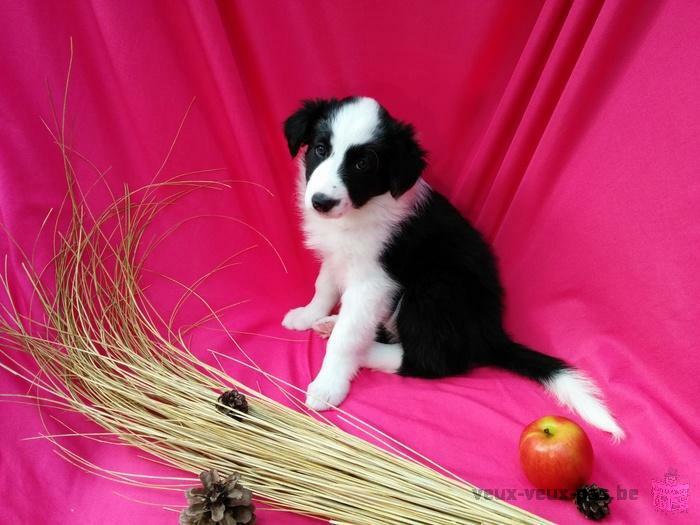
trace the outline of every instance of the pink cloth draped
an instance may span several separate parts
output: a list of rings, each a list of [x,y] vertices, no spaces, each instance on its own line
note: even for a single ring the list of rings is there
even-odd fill
[[[278,325],[285,311],[308,300],[317,263],[301,246],[293,195],[294,169],[281,134],[281,123],[302,98],[362,94],[378,98],[396,116],[414,123],[431,157],[426,179],[450,198],[494,242],[507,292],[507,325],[518,340],[574,363],[595,378],[629,437],[622,445],[611,445],[607,436],[585,425],[597,455],[592,481],[610,488],[614,497],[636,489],[639,497],[614,500],[610,523],[700,523],[700,475],[698,389],[700,198],[700,45],[697,26],[700,4],[687,1],[417,1],[121,2],[94,0],[90,2],[16,1],[4,4],[0,35],[0,220],[25,251],[36,245],[36,261],[48,261],[50,231],[35,239],[48,210],[59,206],[66,189],[59,152],[40,119],[52,126],[52,104],[60,110],[71,36],[76,48],[65,123],[73,148],[103,171],[114,191],[147,183],[160,168],[187,107],[196,98],[159,179],[206,169],[222,170],[189,176],[230,181],[230,190],[197,192],[158,219],[153,229],[161,233],[190,215],[200,217],[183,223],[149,260],[149,293],[166,312],[183,290],[157,275],[160,271],[189,284],[237,251],[237,265],[210,277],[199,290],[215,308],[241,302],[221,316],[241,346],[268,371],[304,389],[319,368],[325,343],[308,333],[288,333]],[[518,464],[517,443],[522,427],[542,415],[565,412],[536,385],[505,372],[483,369],[464,376],[431,382],[362,371],[343,407],[482,488],[524,490],[530,487]],[[133,500],[175,505],[184,502],[180,492],[165,494],[117,484],[83,472],[56,456],[47,441],[23,439],[45,431],[36,406],[1,404],[0,524],[175,523],[175,514]],[[103,467],[126,472],[179,474],[141,459],[139,451],[67,437],[60,442]],[[691,487],[687,513],[674,515],[655,510],[650,487],[671,467]],[[194,331],[191,346],[206,360],[215,364],[209,348],[240,358],[241,354],[214,322]],[[540,500],[521,493],[513,503],[560,523],[585,523],[569,502]],[[0,239],[17,305],[28,313],[28,289],[22,278],[18,247]],[[280,392],[255,373],[223,359],[227,371],[282,401]],[[195,299],[189,299],[175,324],[191,323],[207,312]],[[312,523],[310,519],[261,510],[259,523]],[[0,376],[1,392],[27,392],[27,385],[3,372]],[[79,179],[86,188],[97,178],[88,163],[79,162]],[[99,183],[87,198],[97,210],[109,193]],[[50,432],[70,432],[50,418],[56,413],[41,411]],[[76,429],[99,431],[78,417],[63,416]]]

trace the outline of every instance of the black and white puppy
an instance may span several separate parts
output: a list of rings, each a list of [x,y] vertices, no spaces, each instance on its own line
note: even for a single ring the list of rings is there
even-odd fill
[[[319,410],[342,403],[360,366],[408,376],[435,378],[462,373],[477,366],[496,366],[536,380],[564,404],[579,413],[584,420],[620,439],[625,435],[608,410],[594,384],[586,376],[559,359],[539,353],[513,341],[502,327],[503,294],[494,257],[484,239],[443,196],[431,189],[421,176],[426,165],[425,153],[415,139],[412,126],[396,120],[372,98],[351,97],[340,100],[310,100],[286,120],[284,130],[292,157],[306,145],[300,172],[299,194],[306,244],[320,255],[322,262],[313,298],[306,306],[289,311],[282,322],[285,327],[296,330],[314,329],[331,333],[321,370],[307,389],[307,406]],[[341,306],[337,316],[330,315],[339,302]]]

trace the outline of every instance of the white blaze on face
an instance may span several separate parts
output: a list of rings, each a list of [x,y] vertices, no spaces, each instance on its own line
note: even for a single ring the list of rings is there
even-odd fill
[[[351,146],[364,144],[372,140],[374,132],[379,123],[379,105],[373,98],[360,98],[344,105],[333,115],[330,125],[332,133],[331,140],[331,155],[317,166],[308,181],[304,195],[304,204],[307,209],[313,210],[311,199],[314,194],[321,193],[341,202],[323,216],[334,218],[342,216],[352,205],[347,189],[341,179],[339,172],[340,167],[343,162],[346,152]]]

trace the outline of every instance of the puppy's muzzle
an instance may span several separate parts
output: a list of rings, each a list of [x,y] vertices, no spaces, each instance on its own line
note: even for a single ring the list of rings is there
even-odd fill
[[[340,203],[340,200],[332,198],[322,193],[316,193],[312,195],[311,200],[312,205],[315,210],[322,213],[326,213]]]

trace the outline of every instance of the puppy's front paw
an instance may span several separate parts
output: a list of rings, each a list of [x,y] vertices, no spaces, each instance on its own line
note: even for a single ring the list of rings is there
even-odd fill
[[[307,388],[306,406],[314,410],[319,411],[326,410],[332,407],[338,406],[346,397],[349,391],[350,385],[350,381],[339,378],[319,375]]]
[[[313,323],[324,315],[309,309],[308,307],[300,307],[291,310],[286,314],[281,324],[286,328],[292,330],[307,330],[311,328]]]

